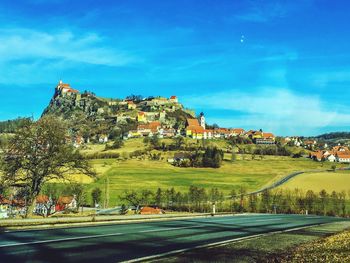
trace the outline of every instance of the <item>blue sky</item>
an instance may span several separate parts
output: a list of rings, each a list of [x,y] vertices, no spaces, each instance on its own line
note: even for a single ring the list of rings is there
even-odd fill
[[[93,91],[100,96],[111,97],[124,97],[130,94],[178,96],[180,101],[197,112],[204,111],[209,122],[228,127],[242,127],[246,129],[261,129],[281,135],[312,135],[325,132],[350,130],[350,32],[348,11],[350,7],[349,1],[299,1],[165,0],[101,1],[83,0],[79,1],[59,0],[46,1],[42,0],[0,0],[0,120],[24,116],[39,116],[53,94],[53,90],[59,79],[69,83],[76,89]]]

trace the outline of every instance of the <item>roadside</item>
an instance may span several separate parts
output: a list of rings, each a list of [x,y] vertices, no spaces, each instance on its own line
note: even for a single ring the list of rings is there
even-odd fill
[[[152,262],[194,262],[198,263],[203,262],[328,262],[323,260],[328,256],[332,256],[333,262],[350,262],[338,257],[338,261],[332,255],[339,256],[343,252],[349,254],[350,246],[347,247],[347,251],[338,248],[345,249],[344,244],[349,244],[350,228],[350,221],[321,225],[294,231],[268,235],[261,237],[249,239],[215,247],[199,249],[179,254],[175,256],[149,261]],[[334,235],[334,234],[345,230],[348,229],[348,231],[343,233]]]
[[[158,221],[159,220],[167,220],[182,219],[200,217],[208,217],[212,215],[208,213],[169,213],[171,214],[151,215],[141,215],[137,214],[133,215],[127,215],[123,216],[119,215],[111,216],[95,216],[73,217],[65,217],[33,219],[12,219],[0,220],[0,232],[10,230],[42,229],[57,227],[71,227],[78,226],[76,227],[107,224],[122,223]],[[222,215],[229,215],[226,213],[222,213]],[[221,216],[218,213],[217,216]]]

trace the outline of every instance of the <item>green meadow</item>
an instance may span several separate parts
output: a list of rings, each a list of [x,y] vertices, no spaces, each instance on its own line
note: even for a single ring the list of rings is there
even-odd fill
[[[165,161],[138,160],[134,159],[123,161],[119,161],[115,159],[100,159],[91,161],[92,165],[96,169],[98,176],[95,180],[81,176],[76,176],[80,181],[88,184],[88,190],[97,187],[103,190],[105,189],[107,178],[109,182],[110,204],[113,205],[118,203],[120,195],[126,190],[142,190],[144,189],[155,190],[160,187],[164,189],[173,187],[178,191],[187,191],[190,185],[201,187],[208,189],[216,187],[227,194],[233,189],[239,189],[242,185],[249,191],[256,190],[273,182],[295,171],[299,171],[331,168],[329,163],[322,164],[303,158],[298,158],[266,156],[262,159],[258,159],[252,160],[251,156],[246,155],[244,161],[240,154],[235,162],[224,161],[222,167],[217,169],[209,168],[183,168],[175,167]]]

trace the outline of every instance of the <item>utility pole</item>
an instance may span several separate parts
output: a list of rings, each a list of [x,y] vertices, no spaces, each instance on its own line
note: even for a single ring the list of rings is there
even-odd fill
[[[212,204],[212,216],[214,216],[216,212],[216,205],[214,201]]]

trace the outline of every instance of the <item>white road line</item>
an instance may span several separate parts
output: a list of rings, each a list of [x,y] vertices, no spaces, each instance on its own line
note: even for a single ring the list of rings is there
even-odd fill
[[[61,242],[68,241],[80,240],[87,239],[96,238],[107,237],[123,235],[123,233],[112,233],[114,234],[96,235],[84,236],[68,238],[59,239],[49,240],[38,241],[28,242],[17,243],[2,245],[0,245],[0,248],[9,247],[21,246],[26,245],[42,244],[49,243]]]
[[[274,219],[266,219],[256,220],[251,223],[258,222],[273,221],[279,221],[283,219],[281,218],[278,218]]]
[[[171,251],[155,255],[143,257],[125,261],[122,262],[124,263],[130,263],[148,261],[154,259],[160,258],[177,254],[197,249],[212,247],[217,246],[222,246],[228,244],[228,243],[244,241],[245,240],[252,239],[279,233],[290,232],[299,230],[312,227],[319,225],[324,225],[328,223],[323,223],[321,224],[317,224],[310,226],[306,226],[298,227],[291,229],[274,231],[266,233],[261,234],[257,234],[249,236],[237,238],[232,239],[208,244],[195,246],[195,247],[176,250]]]
[[[177,227],[161,229],[155,229],[139,231],[138,233],[147,233],[158,232],[169,231],[176,230],[187,229],[198,228],[209,227],[206,225],[201,225],[197,226],[193,226],[181,227]]]

